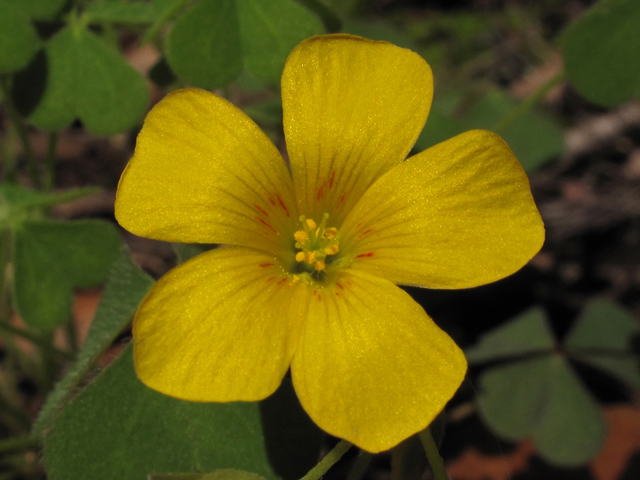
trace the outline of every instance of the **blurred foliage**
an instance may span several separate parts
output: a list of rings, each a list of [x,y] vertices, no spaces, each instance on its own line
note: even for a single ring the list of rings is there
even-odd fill
[[[588,304],[560,346],[556,343],[542,309],[532,310],[483,335],[476,346],[465,351],[469,362],[474,364],[499,360],[505,362],[485,369],[480,373],[478,403],[482,417],[493,430],[506,439],[517,440],[532,436],[541,455],[550,462],[566,467],[584,464],[593,458],[602,448],[606,432],[605,423],[597,403],[570,366],[570,360],[587,363],[612,375],[632,389],[640,390],[640,374],[637,356],[633,350],[633,341],[640,333],[640,325],[637,320],[614,303],[606,300],[594,300]]]
[[[174,480],[247,480],[299,478],[313,464],[320,450],[321,435],[302,411],[287,381],[272,398],[260,403],[219,405],[186,403],[148,390],[134,376],[130,346],[93,380],[97,364],[126,328],[153,280],[133,264],[113,222],[100,219],[54,220],[50,207],[93,193],[94,188],[56,192],[56,135],[71,126],[102,136],[136,132],[152,102],[170,90],[187,86],[211,89],[233,101],[261,126],[277,146],[282,144],[282,109],[279,91],[280,74],[289,52],[303,38],[327,32],[344,32],[390,42],[420,53],[434,69],[435,95],[429,119],[414,148],[417,152],[469,129],[488,129],[503,135],[528,174],[549,168],[563,155],[565,130],[570,121],[548,103],[548,93],[565,81],[590,103],[610,108],[640,96],[640,3],[636,0],[600,0],[578,15],[562,1],[502,2],[500,8],[470,8],[473,2],[390,2],[355,0],[0,0],[0,105],[2,112],[0,207],[0,328],[6,360],[0,367],[0,434],[21,437],[24,442],[0,444],[0,452],[44,444],[44,462],[51,480],[98,478]],[[635,391],[640,390],[639,360],[631,346],[640,333],[638,321],[611,301],[590,300],[566,337],[558,341],[544,312],[538,307],[485,334],[467,353],[470,363],[479,366],[478,406],[482,419],[499,436],[512,441],[532,437],[542,458],[559,466],[576,466],[588,462],[600,449],[606,433],[600,406],[573,366],[578,362],[596,368]],[[82,349],[60,350],[51,342],[57,327],[70,327],[72,291],[105,284],[101,302]],[[15,390],[21,376],[35,382],[38,401],[44,405],[36,421]],[[34,462],[8,463],[9,478],[42,478]],[[156,55],[152,68],[132,67],[131,55],[146,47]],[[202,252],[201,246],[173,245],[179,263]],[[37,360],[28,359],[15,345],[14,336],[37,346]],[[46,131],[47,154],[36,153],[31,142],[39,130]],[[529,82],[529,73],[549,69],[551,74]],[[75,358],[58,384],[63,359]],[[15,326],[10,319],[16,311],[27,326]]]

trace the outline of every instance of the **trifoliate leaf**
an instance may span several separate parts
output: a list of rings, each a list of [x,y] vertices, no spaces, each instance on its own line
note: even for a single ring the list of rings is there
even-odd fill
[[[176,20],[166,40],[165,54],[171,69],[189,83],[202,88],[211,89],[227,85],[233,81],[243,69],[242,50],[237,11],[235,0],[202,0]]]
[[[116,256],[121,243],[119,235],[114,226],[106,222],[95,220],[77,221],[27,220],[20,223],[14,232],[13,260],[14,274],[14,296],[17,309],[24,321],[30,326],[45,330],[50,330],[67,322],[70,318],[72,292],[74,288],[88,288],[97,286],[106,280],[110,266]]]
[[[237,5],[243,53],[246,68],[255,74],[258,78],[274,84],[279,84],[286,59],[295,46],[306,38],[319,34],[323,32],[323,25],[317,17],[298,3],[292,0],[271,0],[267,2],[263,0],[236,0]]]
[[[540,420],[532,433],[540,455],[552,463],[564,466],[574,466],[584,464],[598,453],[603,445],[606,435],[606,425],[598,405],[565,360],[558,356],[552,356],[546,360],[548,364],[548,382],[545,388],[545,401],[541,408]]]
[[[342,30],[346,33],[364,37],[373,40],[387,41],[401,47],[416,50],[410,37],[402,31],[395,28],[392,24],[384,22],[360,21],[351,19],[344,22]]]
[[[480,392],[478,400],[481,416],[496,433],[510,440],[519,440],[526,437],[532,437],[541,456],[551,463],[567,467],[584,464],[598,453],[605,439],[606,426],[598,405],[563,358],[554,355],[516,362],[488,370],[480,378]]]
[[[640,322],[622,308],[609,300],[594,300],[588,304],[564,342],[565,348],[581,360],[605,371],[634,388],[640,391],[640,363],[638,358],[631,349],[632,343],[640,334]]]
[[[203,0],[178,18],[167,38],[166,57],[173,71],[193,85],[209,89],[225,86],[237,78],[245,67],[262,80],[277,84],[290,51],[303,39],[323,31],[321,22],[310,12],[293,0],[272,0],[268,2],[257,0]]]
[[[50,19],[60,12],[68,0],[1,0],[1,3],[12,4],[24,12],[31,18],[37,20],[46,20]]]
[[[111,0],[102,2],[90,3],[83,13],[83,18],[90,23],[109,22],[113,23],[136,24],[146,24],[153,23],[158,17],[158,12],[153,3],[140,1],[129,2],[118,0]]]
[[[149,92],[145,79],[114,50],[109,47],[95,35],[80,26],[71,26],[63,29],[48,41],[45,50],[47,59],[48,79],[43,97],[28,118],[37,126],[47,130],[56,130],[64,128],[78,117],[89,131],[102,135],[109,135],[126,130],[136,125],[142,118],[148,104]]]
[[[503,131],[498,132],[508,144],[523,167],[528,172],[532,172],[550,159],[561,154],[564,147],[564,139],[561,128],[558,123],[549,116],[539,111],[530,110],[517,118],[505,127]],[[489,93],[480,99],[469,109],[461,120],[468,129],[477,128],[492,130],[510,114],[518,103],[502,92],[497,90]]]
[[[536,352],[552,351],[555,345],[554,337],[548,326],[544,312],[538,308],[528,311],[505,324],[483,335],[477,345],[466,350],[465,354],[470,363],[502,359],[510,357],[520,356]]]
[[[76,361],[66,375],[49,395],[32,429],[32,434],[39,435],[49,426],[54,416],[61,408],[71,393],[78,385],[98,358],[113,342],[116,338],[131,321],[139,304],[153,284],[153,280],[132,262],[125,248],[121,247],[119,255],[113,263],[97,310],[84,343]]]
[[[416,143],[416,150],[423,150],[449,138],[470,129],[484,129],[492,131],[509,115],[513,113],[518,104],[506,94],[496,90],[489,93],[479,99],[469,108],[463,109],[459,112],[457,107],[464,101],[462,96],[452,92],[442,98],[436,98],[426,124]],[[550,159],[562,153],[564,146],[564,140],[561,127],[554,119],[540,111],[529,110],[506,125],[503,131],[498,132],[509,145],[525,170],[529,172],[534,171]]]
[[[596,4],[568,28],[562,39],[564,59],[567,74],[571,83],[577,91],[591,101],[607,106],[613,106],[640,96],[640,63],[637,53],[640,49],[640,3],[636,0],[602,0]]]
[[[49,480],[141,480],[153,473],[207,471],[230,468],[251,471],[270,480],[278,478],[271,467],[263,434],[263,428],[258,403],[202,403],[182,401],[151,390],[137,379],[133,367],[132,348],[128,348],[107,369],[73,399],[54,422],[44,441],[44,460]]]
[[[0,1],[0,74],[12,73],[26,67],[33,56],[40,47],[40,41],[35,29],[26,13],[4,0]]]

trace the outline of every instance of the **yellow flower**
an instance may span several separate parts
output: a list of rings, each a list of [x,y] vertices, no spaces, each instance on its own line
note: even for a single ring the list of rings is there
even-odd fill
[[[464,355],[455,344],[397,284],[443,289],[469,288],[498,280],[518,270],[542,247],[544,228],[530,192],[527,178],[508,146],[496,135],[485,131],[470,131],[405,160],[425,122],[432,100],[433,82],[430,68],[418,54],[389,44],[346,35],[326,35],[305,40],[290,54],[282,78],[284,126],[290,168],[272,143],[245,114],[225,100],[204,90],[186,89],[170,94],[148,114],[134,154],[119,183],[115,215],[122,226],[137,235],[174,242],[216,243],[230,245],[201,254],[163,276],[141,304],[134,321],[134,356],[137,375],[149,387],[177,398],[202,402],[255,401],[267,397],[277,388],[289,368],[301,405],[322,429],[372,452],[384,451],[427,426],[457,390],[467,370]]]

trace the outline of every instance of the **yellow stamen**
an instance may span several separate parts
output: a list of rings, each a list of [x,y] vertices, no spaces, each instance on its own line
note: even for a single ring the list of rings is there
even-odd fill
[[[339,250],[339,249],[338,245],[332,244],[334,245],[330,245],[324,249],[324,252],[328,255],[332,255],[336,254]]]
[[[324,233],[324,237],[325,237],[330,240],[334,239],[337,234],[337,229],[333,227],[325,229]]]
[[[312,265],[315,272],[320,272],[326,269],[327,264],[326,258],[339,252],[338,240],[336,238],[338,230],[334,227],[326,228],[326,223],[329,215],[325,213],[319,226],[313,219],[308,219],[303,215],[298,218],[302,224],[303,230],[294,232],[295,248],[300,250],[295,255],[296,262]],[[335,259],[331,259],[328,263],[332,263]],[[311,272],[307,268],[306,272]]]

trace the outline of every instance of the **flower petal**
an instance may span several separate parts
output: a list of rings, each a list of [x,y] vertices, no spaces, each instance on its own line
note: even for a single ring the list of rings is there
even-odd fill
[[[335,283],[316,293],[309,303],[309,314],[292,363],[292,376],[295,389],[303,407],[314,421],[328,433],[345,439],[370,452],[377,452],[389,449],[411,435],[425,428],[443,408],[462,382],[466,371],[465,356],[448,335],[438,328],[419,305],[406,293],[386,280],[361,272],[345,271]]]
[[[508,146],[497,134],[476,130],[464,133],[437,145],[411,158],[391,171],[367,191],[345,222],[340,240],[341,253],[355,257],[352,267],[378,275],[395,283],[445,289],[468,288],[492,282],[516,272],[538,252],[544,241],[544,227],[531,194],[527,177]]]
[[[138,376],[146,385],[167,395],[191,401],[255,401],[266,397],[276,390],[288,368],[297,343],[308,300],[307,287],[292,283],[270,255],[240,247],[224,247],[200,255],[176,268],[160,279],[139,307],[133,326],[135,368]]]
[[[300,213],[317,220],[326,212],[331,214],[330,225],[339,227],[347,213],[369,186],[393,166],[404,159],[414,144],[424,124],[430,108],[433,92],[433,81],[430,67],[417,53],[383,42],[376,42],[348,35],[327,35],[308,39],[297,46],[287,60],[282,79],[282,92],[285,134]]]
[[[289,243],[291,234],[287,216],[296,217],[291,177],[284,161],[275,147],[255,123],[242,112],[224,99],[204,90],[186,89],[169,94],[151,110],[138,137],[135,153],[123,174],[118,187],[116,203],[116,218],[123,227],[138,235],[161,240],[200,243],[226,243],[274,251],[279,241],[279,232]]]

